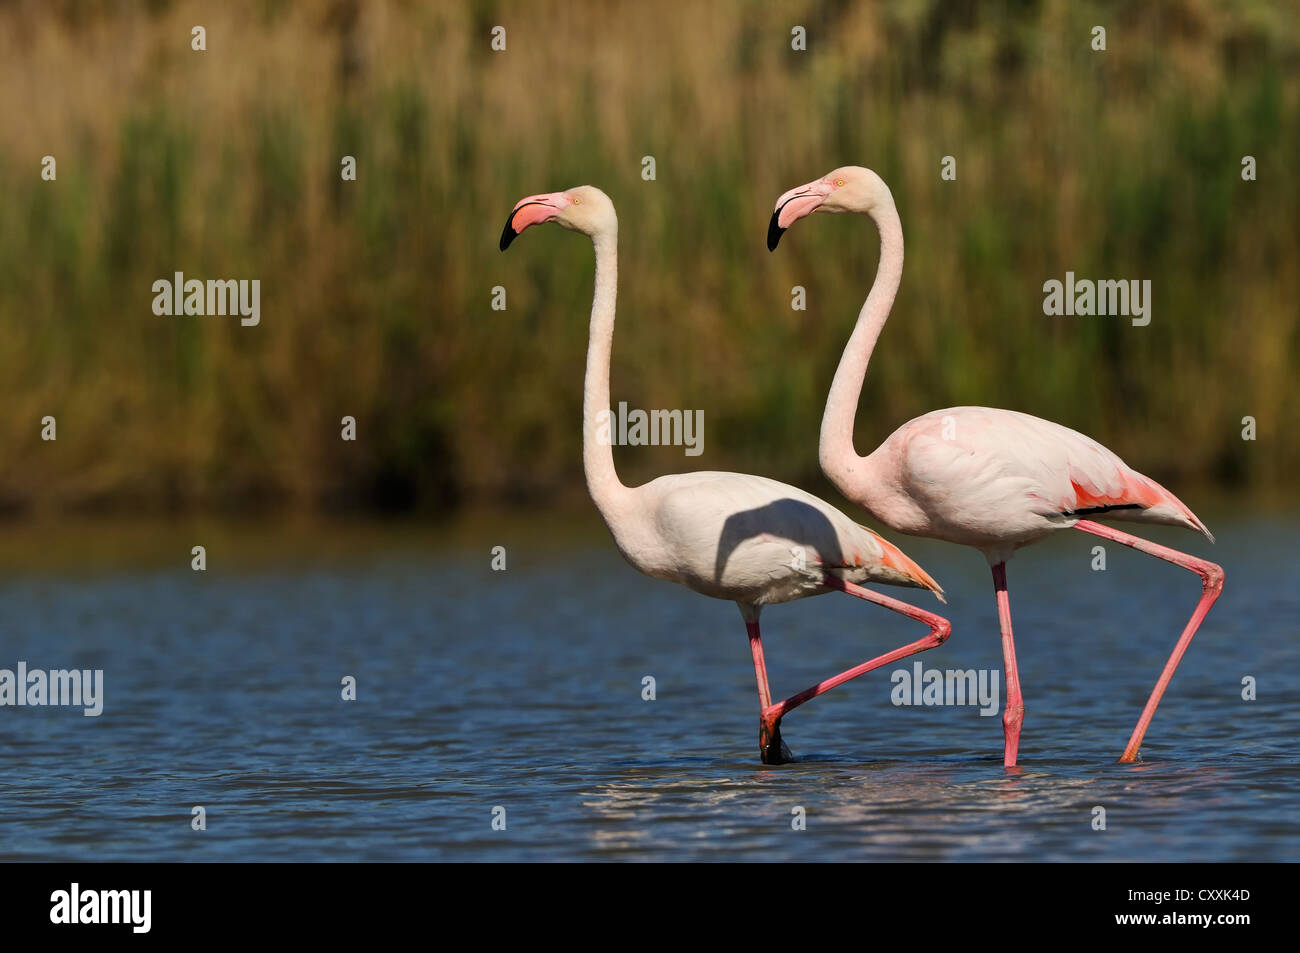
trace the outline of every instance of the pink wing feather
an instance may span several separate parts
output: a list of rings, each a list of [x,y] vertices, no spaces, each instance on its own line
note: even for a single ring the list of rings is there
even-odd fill
[[[903,491],[886,497],[874,511],[888,524],[907,532],[932,535],[977,546],[1038,536],[1061,517],[1113,519],[1183,526],[1213,537],[1193,512],[1167,489],[1127,466],[1115,453],[1085,435],[1055,423],[1015,411],[978,407],[958,407],[930,412],[900,427],[873,456],[880,463],[876,478]]]

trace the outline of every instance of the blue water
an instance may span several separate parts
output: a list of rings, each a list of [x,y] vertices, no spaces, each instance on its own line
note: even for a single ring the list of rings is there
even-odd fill
[[[1188,572],[1111,545],[1104,573],[1089,568],[1096,539],[1068,532],[1020,554],[1008,567],[1027,714],[1018,770],[1001,766],[1001,721],[970,706],[897,707],[891,701],[891,665],[814,700],[787,718],[783,732],[797,762],[768,768],[757,762],[757,704],[745,631],[736,608],[636,574],[598,533],[576,540],[507,540],[508,570],[491,571],[489,546],[458,543],[244,568],[25,571],[4,576],[0,668],[103,668],[106,706],[98,719],[67,708],[0,708],[0,860],[989,860],[1294,860],[1300,857],[1300,795],[1296,794],[1300,680],[1294,519],[1244,518],[1216,525],[1217,547],[1175,530],[1147,535],[1221,561],[1228,582],[1159,709],[1137,766],[1115,762],[1200,589]],[[766,610],[762,621],[774,693],[783,695],[923,634],[918,624],[838,593]],[[952,618],[953,638],[917,659],[937,669],[1002,669],[994,600],[981,557],[953,546],[900,540],[948,589],[947,610],[919,591],[889,590]],[[357,700],[341,700],[341,678],[357,678]],[[1257,679],[1258,700],[1241,699],[1243,677]],[[193,806],[205,807],[207,830],[191,830]],[[655,677],[656,699],[642,700],[644,676]],[[1095,807],[1105,808],[1106,830],[1093,830]],[[504,808],[505,831],[491,827],[496,807]],[[800,807],[807,829],[791,827]]]

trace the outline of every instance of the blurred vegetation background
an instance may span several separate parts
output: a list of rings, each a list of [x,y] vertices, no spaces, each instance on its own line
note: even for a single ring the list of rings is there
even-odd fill
[[[803,3],[366,2],[16,2],[0,3],[0,505],[6,512],[259,510],[444,512],[473,503],[559,504],[581,498],[580,404],[592,270],[590,243],[554,228],[530,231],[503,256],[496,242],[510,207],[523,195],[591,182],[611,193],[621,217],[619,318],[612,395],[634,407],[704,409],[705,454],[688,459],[679,447],[616,450],[625,483],[692,468],[753,470],[826,492],[817,469],[817,432],[829,380],[875,271],[878,239],[868,219],[828,215],[794,232],[769,256],[763,238],[777,194],[847,163],[874,167],[893,188],[908,242],[903,286],[867,378],[857,431],[864,452],[914,414],[970,402],[1030,411],[1087,432],[1188,499],[1187,484],[1219,484],[1238,496],[1295,486],[1300,300],[1300,12],[1295,4],[1242,0]],[[236,318],[153,316],[151,283],[178,271],[189,277],[262,279],[261,326],[243,329]],[[1142,329],[1119,317],[1044,317],[1042,283],[1070,270],[1079,277],[1151,279],[1153,322]],[[341,156],[357,157],[357,181],[340,181]],[[791,311],[791,286],[807,287],[808,311]],[[357,418],[358,441],[340,440],[341,416]],[[57,442],[39,439],[44,415],[58,418]],[[206,27],[207,52],[190,50],[192,26]],[[41,181],[42,156],[57,158],[57,182]],[[494,285],[508,289],[508,311],[490,309]],[[957,158],[957,181],[939,179],[944,155]],[[807,28],[807,52],[790,49],[793,26]],[[1106,26],[1107,51],[1092,51],[1092,26]],[[1241,180],[1244,155],[1258,160],[1258,181]],[[1244,415],[1257,418],[1258,441],[1242,441]],[[506,27],[507,51],[489,47],[495,25]],[[640,178],[645,155],[656,157],[657,180]]]

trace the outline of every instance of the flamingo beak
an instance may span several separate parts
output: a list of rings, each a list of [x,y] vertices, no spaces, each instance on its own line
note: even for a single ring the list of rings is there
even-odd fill
[[[500,239],[499,248],[504,251],[522,231],[531,226],[551,220],[558,215],[567,202],[562,192],[530,196],[517,203],[507,220]]]
[[[793,222],[814,212],[820,207],[830,193],[831,186],[821,180],[792,190],[782,195],[778,200],[769,224],[767,243],[768,251],[774,251],[782,235]]]

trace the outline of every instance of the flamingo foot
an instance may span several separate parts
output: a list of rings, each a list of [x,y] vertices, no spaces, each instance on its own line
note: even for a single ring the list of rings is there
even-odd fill
[[[784,764],[793,761],[793,755],[783,741],[780,730],[780,717],[771,718],[764,716],[760,723],[760,757],[762,763],[771,765]]]

